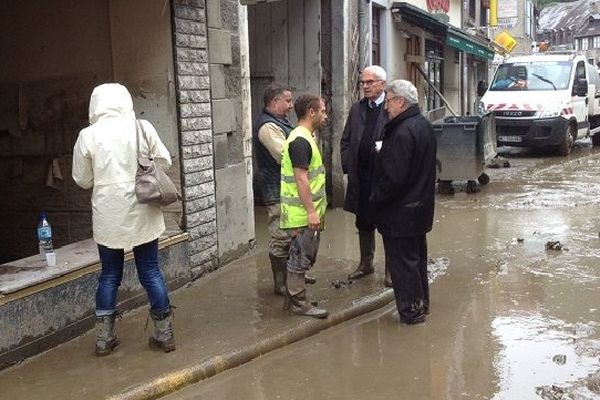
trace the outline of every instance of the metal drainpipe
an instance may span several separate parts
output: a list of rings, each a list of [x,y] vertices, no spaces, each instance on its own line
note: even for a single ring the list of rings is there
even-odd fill
[[[461,85],[461,115],[466,115],[466,111],[468,110],[468,91],[469,73],[468,69],[469,67],[467,54],[461,50],[460,55],[460,61],[459,65],[460,69]]]
[[[459,53],[459,66],[460,88],[460,94],[459,92],[461,106],[460,107],[461,111],[461,115],[465,115],[467,106],[467,99],[468,97],[466,92],[468,85],[467,81],[468,79],[468,71],[469,70],[465,71],[465,64],[467,60],[466,54],[461,50]],[[465,7],[461,7],[461,22],[462,28],[464,28],[466,19]]]

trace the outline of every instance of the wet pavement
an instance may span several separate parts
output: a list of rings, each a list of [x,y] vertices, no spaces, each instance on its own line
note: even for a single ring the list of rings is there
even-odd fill
[[[502,148],[512,167],[488,170],[491,180],[479,193],[465,194],[459,182],[454,196],[438,196],[434,229],[429,236],[432,313],[424,324],[412,326],[399,325],[393,305],[342,324],[169,395],[167,399],[363,399],[395,398],[426,399],[600,399],[600,151],[580,143],[569,157],[547,157]],[[287,317],[280,309],[281,300],[272,295],[266,253],[259,249],[255,255],[244,258],[175,293],[178,351],[165,355],[147,350],[144,311],[128,313],[120,324],[122,346],[111,356],[100,360],[92,355],[93,335],[88,334],[0,374],[2,396],[13,400],[37,398],[54,399],[100,398],[206,357],[248,345],[301,323],[302,317]],[[358,257],[358,245],[352,217],[340,210],[330,210],[315,272],[319,282],[313,290],[324,306],[335,309],[372,293],[381,293],[383,251],[378,237],[377,276],[337,287],[332,282],[345,279]],[[257,227],[259,248],[265,244],[265,228]],[[561,250],[546,249],[548,241],[561,243]],[[265,217],[259,209],[258,220]]]
[[[328,223],[339,228],[339,234],[330,233],[332,240],[323,241],[318,265],[313,269],[318,283],[309,287],[310,293],[319,304],[331,311],[331,316],[325,321],[289,315],[282,310],[283,298],[274,295],[267,251],[262,248],[266,242],[266,211],[260,207],[256,211],[259,248],[252,254],[225,266],[213,273],[171,294],[172,303],[176,306],[174,326],[177,351],[166,354],[148,349],[147,309],[143,308],[126,314],[117,323],[117,333],[122,345],[108,357],[94,357],[93,352],[95,335],[91,332],[4,371],[0,371],[0,399],[100,399],[130,391],[150,381],[161,389],[167,389],[164,382],[181,381],[189,378],[189,368],[206,375],[224,370],[236,363],[284,345],[343,321],[384,305],[393,299],[392,290],[383,287],[383,267],[382,260],[375,276],[360,284],[348,284],[336,289],[332,283],[346,280],[348,273],[355,268],[358,257],[357,240],[353,219],[341,210],[334,210],[328,214]],[[160,378],[174,371],[178,372],[164,381]]]
[[[395,398],[418,399],[579,399],[600,399],[600,389],[600,151],[580,144],[569,158],[551,158],[510,150],[507,154],[513,167],[488,171],[492,181],[478,193],[438,197],[435,228],[429,236],[430,256],[436,260],[435,279],[432,285],[432,312],[425,324],[414,326],[399,325],[393,305],[340,325],[166,397],[170,400],[207,399],[380,399]],[[548,241],[560,241],[563,250],[545,250]]]

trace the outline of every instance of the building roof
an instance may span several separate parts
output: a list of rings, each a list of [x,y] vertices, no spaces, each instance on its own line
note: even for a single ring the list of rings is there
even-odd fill
[[[590,15],[583,26],[579,28],[575,35],[576,38],[580,37],[584,37],[599,36],[600,34],[600,14],[594,14]]]
[[[563,28],[567,29],[571,29],[576,32],[582,28],[588,21],[588,17],[592,14],[593,8],[592,4],[598,0],[579,0],[574,2],[562,3],[557,3],[542,10],[538,19],[538,31],[541,32],[555,30]]]

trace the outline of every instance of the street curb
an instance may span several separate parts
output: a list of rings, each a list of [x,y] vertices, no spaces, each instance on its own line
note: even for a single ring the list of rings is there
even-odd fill
[[[279,334],[270,337],[248,346],[230,351],[223,354],[211,357],[191,366],[169,373],[162,375],[147,382],[125,390],[118,394],[107,397],[106,400],[154,400],[179,390],[185,386],[204,380],[229,369],[237,367],[250,361],[257,357],[300,340],[316,334],[324,330],[349,320],[383,307],[394,300],[393,290],[385,289],[380,292],[356,299],[345,308],[332,314],[326,320],[307,319],[299,325]]]

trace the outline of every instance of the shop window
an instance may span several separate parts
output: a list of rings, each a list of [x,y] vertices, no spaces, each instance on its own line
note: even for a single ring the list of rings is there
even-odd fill
[[[375,65],[381,65],[381,9],[377,7],[373,7],[372,12],[372,58],[371,62]]]
[[[415,57],[422,56],[422,44],[421,37],[416,35],[410,35],[406,42],[407,46],[407,56],[411,57]],[[407,68],[408,72],[407,79],[413,82],[420,82],[421,76],[417,68],[417,64],[413,62],[407,62]]]
[[[88,125],[88,105],[91,92],[99,83],[119,81],[131,91],[137,115],[152,122],[175,160],[179,160],[179,148],[175,96],[170,85],[174,73],[171,19],[162,2],[149,1],[144,7],[144,18],[137,18],[140,10],[127,2],[92,1],[88,2],[58,2],[21,1],[3,3],[3,11],[0,15],[0,30],[4,27],[0,81],[0,178],[0,218],[9,229],[0,230],[0,265],[40,253],[35,233],[41,211],[46,211],[52,228],[54,249],[63,257],[66,246],[79,242],[87,243],[92,236],[92,209],[90,201],[91,192],[79,188],[71,178],[72,152],[80,130]],[[181,203],[176,203],[165,210],[166,236],[178,235],[182,209]],[[181,180],[178,161],[168,171],[178,186]],[[68,270],[80,267],[80,263],[71,261]],[[31,274],[33,282],[43,275]]]
[[[476,0],[469,0],[468,7],[469,18],[474,21],[475,21],[476,15]]]
[[[439,43],[427,40],[425,46],[426,53],[425,70],[429,83],[427,86],[427,111],[432,110],[440,107],[444,105],[443,101],[433,88],[434,87],[441,93],[443,94],[443,47]]]
[[[479,20],[477,25],[480,26],[486,26],[488,22],[487,19],[487,11],[488,9],[482,6],[480,9],[480,13]]]

